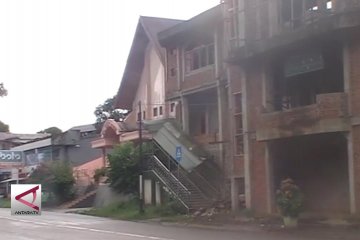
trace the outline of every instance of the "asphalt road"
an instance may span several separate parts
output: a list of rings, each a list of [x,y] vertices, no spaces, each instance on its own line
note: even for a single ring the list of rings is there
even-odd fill
[[[10,209],[0,209],[0,240],[65,240],[69,239],[78,240],[158,240],[225,240],[229,239],[254,240],[311,239],[329,239],[328,236],[321,237],[317,236],[301,236],[297,233],[260,232],[242,231],[223,231],[191,228],[163,226],[159,224],[139,223],[113,220],[102,218],[66,213],[48,212],[43,212],[41,216],[10,216]],[[339,236],[332,239],[348,239],[343,236]]]

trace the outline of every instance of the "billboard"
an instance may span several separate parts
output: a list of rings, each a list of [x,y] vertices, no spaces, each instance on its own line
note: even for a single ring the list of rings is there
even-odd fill
[[[24,155],[22,151],[1,150],[0,150],[0,164],[20,164],[24,163]]]

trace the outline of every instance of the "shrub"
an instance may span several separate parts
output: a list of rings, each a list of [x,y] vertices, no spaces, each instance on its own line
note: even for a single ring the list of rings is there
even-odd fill
[[[109,162],[109,166],[108,175],[111,187],[119,192],[128,193],[134,193],[138,191],[138,177],[140,172],[139,159],[139,148],[134,146],[134,144],[130,142],[122,144],[115,147],[112,153],[108,155]],[[151,144],[145,143],[143,146],[143,159],[147,159],[152,152],[152,148]]]
[[[55,162],[45,163],[41,165],[36,169],[34,171],[28,179],[28,183],[41,184],[44,192],[46,192],[50,195],[54,194],[58,201],[63,202],[69,200],[73,198],[75,194],[73,186],[75,182],[71,166],[67,163],[63,161],[53,161]]]
[[[284,180],[281,183],[280,189],[276,191],[276,201],[279,208],[283,217],[290,217],[297,218],[301,212],[303,208],[303,195],[299,188],[294,182],[292,179],[289,178]]]
[[[94,180],[97,184],[100,180],[100,178],[106,176],[107,172],[107,170],[104,166],[103,168],[96,169],[94,175]]]

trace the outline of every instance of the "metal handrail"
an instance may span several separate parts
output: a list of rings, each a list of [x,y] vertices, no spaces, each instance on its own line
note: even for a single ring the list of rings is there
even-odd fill
[[[162,164],[160,160],[153,156],[148,163],[150,163],[149,170],[156,174],[156,175],[160,181],[161,180],[177,198],[181,202],[189,209],[191,198],[191,193],[176,177],[172,175],[172,173],[168,171],[166,167]]]
[[[182,173],[183,173],[182,176],[193,186],[203,195],[204,195],[203,193],[193,181],[187,176],[186,172],[176,160],[167,152],[155,141],[153,141],[154,143],[161,152],[166,155],[169,160],[174,164],[178,165],[179,168]],[[207,180],[195,169],[194,170],[193,168],[192,173],[195,173],[199,178],[200,176],[201,180],[217,194],[219,194],[219,191]]]
[[[189,213],[190,208],[189,203],[188,205],[185,201],[184,202],[181,198],[169,185],[155,170],[150,170],[167,188],[170,191],[175,195],[176,195],[178,200],[187,210]]]
[[[162,169],[166,171],[170,177],[182,187],[184,191],[185,191],[190,195],[191,193],[173,174],[172,174],[160,160],[154,155],[153,158],[158,165],[162,167]]]

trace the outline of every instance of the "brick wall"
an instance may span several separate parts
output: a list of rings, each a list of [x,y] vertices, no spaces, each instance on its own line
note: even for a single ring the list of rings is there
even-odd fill
[[[229,66],[230,77],[230,81],[232,93],[236,93],[241,91],[241,80],[242,74],[240,68],[237,66],[231,65],[233,66]]]
[[[259,119],[259,111],[262,107],[262,79],[261,64],[262,63],[258,62],[251,65],[248,69],[246,74],[247,78],[247,89],[248,123],[249,127],[248,131],[251,136],[250,145],[250,167],[251,189],[251,207],[258,213],[266,213],[267,201],[266,165],[265,162],[265,143],[261,142],[258,142],[252,133],[254,133]]]
[[[350,46],[350,72],[351,86],[350,93],[352,109],[352,115],[355,116],[360,116],[360,39],[358,39],[353,41],[353,42]]]
[[[230,67],[229,65],[229,70],[231,89],[231,99],[233,108],[235,108],[234,95],[236,93],[237,93],[241,92],[242,88],[241,89],[242,73],[240,67],[235,65],[231,65]],[[233,169],[232,170],[232,174],[237,177],[243,177],[244,175],[244,157],[242,156],[237,156],[235,155],[232,160],[233,161],[232,165]],[[235,135],[235,131],[230,131],[232,136],[231,137],[231,142],[234,154],[236,152],[234,140],[235,138],[234,133]],[[232,113],[232,118],[230,119],[232,122],[231,126],[235,126],[235,109]]]
[[[355,194],[356,204],[357,214],[359,214],[360,212],[360,126],[355,126],[352,131],[353,135],[353,143],[354,165],[354,169],[353,169],[355,177],[354,181],[355,185]]]
[[[195,70],[189,73],[185,74],[184,79],[184,80],[181,84],[182,91],[183,90],[190,89],[201,86],[202,85],[208,83],[214,82],[215,80],[215,70],[214,66],[208,66],[203,68]]]
[[[233,163],[233,175],[237,177],[244,177],[244,157],[242,156],[234,156]]]
[[[311,105],[292,109],[287,111],[281,112],[266,113],[261,115],[258,124],[257,129],[268,128],[272,128],[293,129],[296,133],[296,127],[310,127],[318,122],[319,120],[326,119],[340,118],[348,116],[347,95],[344,93],[330,93],[328,94],[322,94],[317,96],[316,104]]]
[[[360,38],[356,38],[350,46],[350,75],[349,73],[350,79],[350,92],[351,112],[352,116],[356,117],[360,116]],[[355,192],[357,213],[360,213],[360,126],[354,126],[352,130],[353,136],[353,145],[354,163],[355,185]]]
[[[173,50],[167,49],[166,53],[167,55],[167,76],[165,80],[165,86],[166,98],[170,97],[173,93],[174,91],[178,90],[178,86],[177,77],[179,73],[179,71],[177,68],[177,56],[178,52],[177,50]],[[175,76],[172,75],[172,69],[175,69]]]

